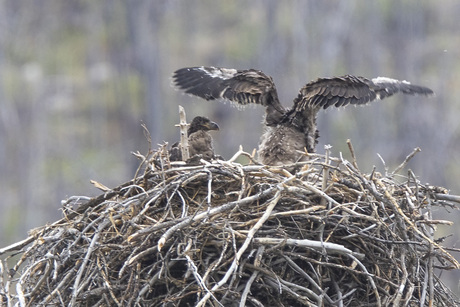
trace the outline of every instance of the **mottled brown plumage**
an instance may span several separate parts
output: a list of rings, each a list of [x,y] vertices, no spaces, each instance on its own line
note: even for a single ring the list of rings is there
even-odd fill
[[[203,159],[209,161],[214,158],[214,152],[212,138],[208,131],[213,130],[219,130],[218,125],[214,122],[210,121],[207,117],[197,116],[192,121],[187,131],[188,138],[189,150],[190,158],[194,158],[198,156]],[[170,161],[182,161],[182,153],[180,148],[179,143],[175,143],[170,150]]]
[[[174,85],[185,93],[193,95],[209,100],[222,99],[229,100],[239,105],[246,105],[250,103],[259,104],[266,108],[265,120],[266,128],[259,145],[259,159],[262,163],[270,165],[280,165],[292,163],[305,159],[304,151],[314,152],[318,139],[318,133],[316,123],[317,113],[321,108],[325,109],[332,106],[337,107],[345,106],[349,104],[362,105],[377,99],[383,99],[399,92],[406,94],[432,95],[433,91],[426,87],[413,85],[408,82],[382,77],[371,79],[347,75],[340,77],[320,78],[305,85],[294,100],[294,104],[291,109],[286,109],[280,104],[275,86],[272,78],[259,71],[253,69],[245,70],[240,70],[210,67],[193,67],[178,69],[173,76]]]

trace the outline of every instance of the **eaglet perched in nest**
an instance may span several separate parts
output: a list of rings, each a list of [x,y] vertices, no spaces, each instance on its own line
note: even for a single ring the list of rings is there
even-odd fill
[[[209,161],[215,157],[214,153],[212,137],[208,131],[215,130],[219,130],[219,126],[214,122],[205,117],[201,116],[196,116],[192,121],[187,131],[189,148],[189,153],[191,158],[198,157],[203,159]],[[170,150],[170,161],[182,161],[182,152],[178,142],[174,144]]]

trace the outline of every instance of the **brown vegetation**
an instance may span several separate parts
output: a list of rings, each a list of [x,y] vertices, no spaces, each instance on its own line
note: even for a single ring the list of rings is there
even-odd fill
[[[230,160],[191,166],[180,162],[170,163],[164,146],[146,156],[136,154],[142,161],[136,178],[113,189],[94,183],[105,192],[96,198],[71,197],[63,205],[64,218],[54,223],[33,231],[28,239],[0,250],[0,254],[20,255],[10,270],[6,260],[2,260],[0,303],[5,306],[19,302],[24,305],[126,306],[355,306],[363,304],[367,306],[451,306],[459,303],[437,276],[436,271],[458,268],[459,264],[442,245],[443,238],[434,239],[435,226],[452,222],[431,219],[432,207],[453,208],[460,198],[449,194],[444,188],[422,185],[410,170],[407,176],[360,172],[357,163],[321,155],[310,155],[310,161],[291,166],[299,171],[294,174],[282,169],[254,164],[244,165],[234,162],[239,157],[252,157],[241,150]],[[397,170],[402,170],[410,156]]]

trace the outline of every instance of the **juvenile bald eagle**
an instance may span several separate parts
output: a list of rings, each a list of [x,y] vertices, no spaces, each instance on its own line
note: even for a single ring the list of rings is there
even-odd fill
[[[370,79],[348,75],[329,78],[322,78],[309,82],[301,89],[291,108],[286,110],[280,103],[273,79],[262,72],[254,69],[241,70],[211,67],[193,67],[178,69],[173,75],[173,80],[175,87],[187,93],[208,100],[224,99],[240,105],[259,104],[266,108],[265,121],[266,128],[259,145],[259,161],[268,165],[283,165],[305,160],[304,149],[311,153],[315,151],[319,135],[316,124],[317,113],[321,108],[325,109],[332,106],[341,107],[349,104],[358,105],[365,104],[377,99],[383,99],[399,92],[413,95],[418,94],[428,96],[433,94],[432,90],[424,86],[413,85],[408,82],[382,77]]]
[[[214,122],[205,117],[201,116],[196,116],[192,121],[187,131],[188,139],[190,159],[199,155],[203,159],[209,161],[215,157],[214,152],[212,138],[208,131],[213,130],[219,130],[219,126]],[[171,147],[170,154],[170,161],[182,161],[182,153],[178,142]]]

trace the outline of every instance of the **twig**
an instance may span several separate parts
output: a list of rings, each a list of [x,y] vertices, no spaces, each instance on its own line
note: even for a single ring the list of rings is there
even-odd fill
[[[188,218],[172,227],[165,232],[161,237],[158,242],[157,247],[160,252],[166,242],[172,235],[172,234],[180,229],[189,225],[194,222],[201,220],[205,218],[209,218],[217,214],[225,211],[230,210],[236,206],[242,206],[254,202],[254,201],[272,193],[277,187],[273,187],[258,194],[251,196],[245,198],[240,200],[228,203],[216,208],[198,214],[193,217]]]
[[[34,241],[35,237],[33,236],[29,236],[29,237],[25,239],[18,242],[12,244],[3,248],[0,248],[0,255],[5,254],[3,253],[19,250],[28,245],[29,244]]]
[[[313,192],[317,194],[328,201],[330,203],[328,204],[333,204],[336,206],[340,205],[338,202],[333,199],[328,195],[322,191],[312,185],[307,183],[308,182],[302,182],[304,187]]]
[[[99,238],[100,234],[101,231],[109,224],[109,220],[106,220],[100,224],[97,230],[94,234],[90,245],[89,246],[85,256],[76,276],[75,281],[73,286],[72,297],[70,303],[71,306],[74,306],[76,302],[79,293],[82,289],[79,286],[80,281],[82,276],[89,261],[91,255]]]
[[[451,201],[453,202],[460,203],[460,196],[456,195],[443,194],[439,193],[435,193],[434,196],[435,194],[436,199],[441,200]]]
[[[191,270],[196,280],[198,285],[208,294],[212,297],[213,297],[215,301],[218,305],[223,307],[223,306],[208,288],[204,282],[202,277],[199,275],[197,266],[195,264],[189,255],[185,254],[186,260],[187,258],[187,263]]]
[[[374,281],[372,277],[373,277],[373,274],[370,274],[365,266],[356,258],[353,255],[349,254],[348,253],[348,257],[349,257],[356,262],[361,269],[365,272],[368,280],[374,291],[374,294],[376,298],[376,302],[377,306],[381,306],[380,296],[378,290]]]
[[[324,192],[326,192],[328,177],[329,179],[329,166],[330,160],[329,162],[330,149],[333,147],[330,145],[326,145],[324,146],[325,150],[325,163],[327,166],[323,168],[322,188],[320,189]],[[326,206],[326,200],[327,199],[323,198],[321,200],[321,205]]]
[[[326,298],[328,304],[332,304],[333,302],[327,293],[317,284],[313,278],[312,278],[301,268],[290,258],[284,255],[283,256],[283,257],[295,271],[305,278],[319,293],[320,291],[320,298],[322,297]],[[322,300],[318,301],[318,305],[322,305]]]
[[[277,192],[273,198],[270,202],[264,214],[256,225],[253,226],[247,236],[247,238],[239,250],[236,254],[234,259],[229,269],[224,276],[211,290],[213,292],[220,288],[229,278],[234,272],[241,257],[251,242],[254,235],[257,231],[264,223],[267,220],[276,204],[277,204],[281,196],[281,192],[277,190]],[[208,293],[195,305],[198,307],[202,306],[206,303],[210,296],[210,293]]]
[[[225,162],[230,163],[232,163],[236,161],[240,156],[244,156],[248,158],[249,159],[251,163],[255,164],[259,164],[258,163],[254,158],[254,156],[244,151],[242,145],[241,146],[240,144],[239,149],[228,161]]]
[[[401,252],[400,267],[403,273],[399,288],[398,289],[397,294],[393,302],[394,307],[395,306],[401,306],[400,302],[404,291],[406,287],[407,277],[408,279],[408,273],[406,267],[406,250],[404,249],[403,248]]]
[[[358,163],[357,165],[357,160],[355,154],[354,148],[350,139],[346,139],[348,140],[346,141],[352,158],[352,163],[355,169],[358,170],[359,170]]]
[[[389,169],[387,165],[386,164],[386,163],[383,158],[378,152],[377,155],[381,161],[383,165],[385,172],[385,176],[388,176],[388,171]]]
[[[288,239],[270,238],[266,237],[264,238],[254,238],[255,243],[263,244],[278,245],[282,243],[289,245],[300,247],[311,248],[320,251],[326,250],[328,252],[332,254],[352,255],[359,259],[364,259],[365,255],[361,253],[354,252],[347,248],[342,245],[336,244],[336,243],[315,241],[306,239],[299,240],[293,239]]]
[[[247,282],[243,292],[242,291],[241,299],[239,305],[239,307],[245,307],[248,294],[249,294],[251,286],[258,275],[258,271],[256,269],[251,275]],[[259,246],[255,256],[254,263],[255,268],[260,266],[262,256],[264,252],[265,248],[264,246]]]
[[[417,228],[414,224],[406,215],[401,209],[397,203],[388,191],[380,180],[377,180],[378,184],[379,182],[380,187],[384,189],[385,196],[387,197],[388,201],[399,214],[406,222],[412,229],[426,240],[431,244],[443,252],[443,253],[449,260],[457,269],[460,268],[460,263],[441,246],[428,237]]]
[[[397,167],[396,168],[391,174],[391,176],[394,176],[396,174],[407,165],[410,160],[419,152],[422,150],[418,147],[417,147],[407,156],[406,157],[404,161]]]

